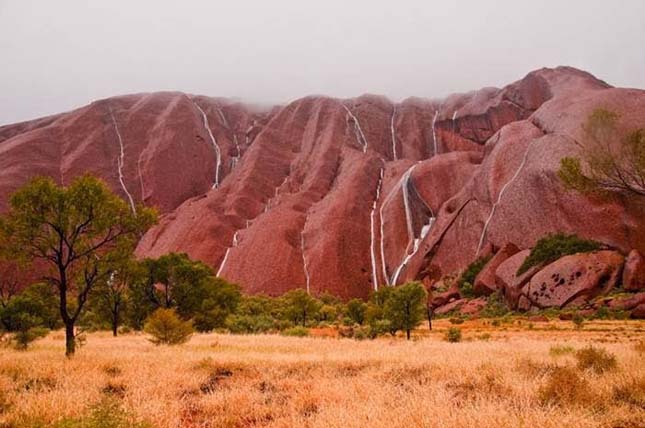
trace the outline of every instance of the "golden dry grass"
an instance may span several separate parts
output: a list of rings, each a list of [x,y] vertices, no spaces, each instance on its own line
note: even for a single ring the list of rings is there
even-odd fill
[[[372,341],[330,338],[291,338],[271,335],[247,336],[211,334],[194,336],[187,344],[176,347],[156,347],[142,335],[131,334],[114,339],[107,333],[89,334],[87,343],[72,360],[64,357],[63,333],[55,332],[35,343],[27,353],[7,348],[0,349],[0,427],[49,427],[66,418],[82,417],[91,406],[108,397],[119,402],[136,420],[149,422],[151,427],[319,427],[323,428],[406,427],[497,427],[616,427],[633,428],[645,426],[645,323],[609,321],[588,323],[582,331],[576,331],[570,322],[537,323],[529,329],[527,320],[495,327],[481,320],[461,324],[465,341],[454,344],[443,341],[443,332],[451,325],[446,321],[436,322],[434,331],[420,330],[415,341],[387,337]],[[603,348],[617,357],[617,368],[601,374],[576,368],[575,352],[549,352],[555,346],[579,349],[589,345]],[[557,392],[565,387],[566,400],[549,399],[543,395],[554,382]],[[579,376],[583,391],[567,388],[567,376]]]

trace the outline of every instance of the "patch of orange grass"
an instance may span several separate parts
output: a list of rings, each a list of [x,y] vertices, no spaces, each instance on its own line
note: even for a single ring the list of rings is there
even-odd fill
[[[431,332],[424,328],[415,333],[420,339],[410,342],[388,336],[373,341],[318,337],[298,338],[269,335],[247,336],[213,334],[195,335],[187,344],[176,347],[156,347],[137,333],[112,339],[108,333],[88,334],[87,343],[73,359],[65,359],[63,337],[56,332],[39,341],[27,352],[0,348],[0,426],[22,427],[15,421],[36,420],[47,426],[65,417],[77,417],[107,396],[120,402],[129,413],[156,428],[189,427],[354,428],[440,427],[453,428],[538,426],[542,428],[636,426],[645,419],[645,409],[627,395],[645,380],[645,366],[635,344],[644,339],[642,322],[616,322],[588,323],[582,331],[575,331],[570,322],[553,322],[557,329],[542,325],[529,330],[526,323],[494,327],[482,320],[469,321],[459,326],[464,332],[464,342],[453,344],[441,340],[450,323],[439,319]],[[576,401],[574,405],[553,405],[543,393],[556,367],[567,367],[576,372],[588,387],[590,398]],[[618,369],[601,374],[576,369],[574,356],[550,357],[549,348],[564,343],[578,350],[592,343],[616,355]],[[476,340],[481,333],[491,334],[488,341]]]

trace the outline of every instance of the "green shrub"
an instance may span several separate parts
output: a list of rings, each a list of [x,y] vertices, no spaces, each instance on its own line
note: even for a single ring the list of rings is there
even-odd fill
[[[166,309],[162,308],[157,310],[148,317],[144,327],[145,332],[153,336],[151,340],[154,344],[158,345],[162,344],[173,345],[184,343],[189,339],[193,332],[192,326],[190,322],[181,320],[177,314],[173,309]]]
[[[574,324],[576,329],[582,329],[584,325],[585,319],[579,314],[577,313],[573,315],[572,321]]]
[[[363,301],[359,299],[352,299],[347,303],[346,310],[346,317],[350,319],[354,323],[361,325],[364,323],[367,309],[367,304]]]
[[[471,263],[461,275],[457,281],[457,285],[460,291],[460,294],[464,297],[474,297],[473,286],[476,277],[481,271],[491,258],[491,255],[486,257],[479,258]]]
[[[575,354],[577,361],[577,367],[582,370],[589,369],[593,370],[596,374],[601,374],[607,371],[611,371],[617,367],[616,357],[604,349],[591,346],[578,350]]]
[[[369,327],[359,327],[354,330],[354,333],[353,338],[357,340],[364,340],[369,338],[370,336]]]
[[[14,336],[15,346],[16,349],[23,350],[27,349],[28,345],[32,342],[39,338],[44,337],[48,334],[49,330],[43,327],[33,327],[23,331],[17,331]]]
[[[561,233],[548,235],[538,241],[532,249],[529,255],[520,266],[516,275],[521,275],[527,271],[532,267],[553,262],[566,255],[595,251],[601,249],[601,244],[595,241],[583,239],[574,234],[568,235]]]
[[[452,343],[456,343],[461,341],[462,337],[462,333],[460,329],[455,327],[450,327],[446,332],[445,336],[445,340]]]
[[[232,315],[227,318],[226,325],[230,332],[237,334],[255,334],[267,332],[274,328],[274,323],[268,316],[262,315],[255,316],[243,315]]]
[[[549,350],[549,354],[553,357],[557,357],[568,354],[571,354],[575,352],[574,348],[568,345],[554,345],[556,346],[552,346]]]
[[[382,319],[380,320],[374,320],[370,322],[368,329],[368,336],[372,339],[386,334],[391,332],[391,324],[389,320]]]
[[[193,319],[193,327],[199,332],[209,332],[225,325],[225,321],[229,313],[228,310],[218,307],[213,307],[215,308],[199,313],[197,313]]]
[[[300,337],[305,337],[309,335],[309,331],[307,328],[300,326],[296,326],[284,330],[280,333],[285,336]]]
[[[538,394],[540,401],[544,404],[571,405],[588,405],[592,400],[591,389],[587,380],[581,377],[579,373],[574,369],[570,367],[555,367],[549,374],[546,383],[539,389]]]
[[[509,313],[509,309],[503,296],[501,292],[497,291],[489,296],[487,300],[486,304],[480,312],[480,316],[484,318],[490,318],[501,317]]]
[[[128,413],[116,399],[107,398],[90,408],[86,415],[76,418],[66,418],[58,422],[53,426],[56,428],[148,428],[152,426],[147,423],[138,422],[133,416]]]

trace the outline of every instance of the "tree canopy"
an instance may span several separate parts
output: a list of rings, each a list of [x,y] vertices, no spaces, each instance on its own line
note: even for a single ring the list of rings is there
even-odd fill
[[[581,157],[566,157],[562,159],[558,174],[566,187],[585,193],[607,194],[611,192],[641,198],[645,198],[645,129],[637,129],[629,132],[626,136],[622,136],[617,127],[620,117],[617,113],[604,109],[597,109],[588,118],[583,127],[585,142]]]
[[[7,238],[3,252],[12,254],[16,260],[23,258],[34,263],[37,269],[42,269],[44,281],[58,289],[60,314],[66,329],[66,355],[72,355],[75,349],[74,326],[84,306],[93,287],[100,281],[105,281],[111,270],[111,264],[125,253],[131,253],[141,234],[156,221],[156,211],[142,206],[135,212],[121,199],[110,191],[100,179],[87,175],[75,179],[69,186],[59,186],[50,178],[38,177],[11,195],[9,212],[0,219],[1,234]]]

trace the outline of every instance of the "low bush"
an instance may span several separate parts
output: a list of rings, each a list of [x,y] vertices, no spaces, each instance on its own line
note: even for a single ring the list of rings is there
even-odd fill
[[[364,340],[370,338],[370,331],[369,327],[359,327],[354,330],[354,333],[353,338],[357,340]]]
[[[570,405],[585,405],[592,401],[591,389],[587,380],[580,376],[580,373],[571,367],[555,367],[549,373],[546,382],[538,391],[538,397],[543,404]]]
[[[151,428],[150,424],[138,421],[124,409],[120,403],[115,398],[105,398],[97,404],[90,408],[86,415],[76,418],[66,418],[61,420],[54,425],[55,428]]]
[[[577,362],[577,367],[582,370],[590,369],[598,374],[613,370],[617,367],[616,357],[612,354],[602,348],[597,348],[589,345],[588,347],[578,350],[575,354]]]
[[[389,320],[381,319],[383,320],[374,320],[369,324],[368,329],[368,335],[371,339],[375,339],[375,338],[386,334],[391,332],[391,324]]]
[[[462,337],[462,333],[460,329],[455,327],[451,327],[446,331],[445,336],[445,340],[452,343],[456,343],[461,341]]]
[[[552,346],[549,350],[549,354],[553,357],[557,357],[569,354],[573,354],[576,350],[574,348],[568,345],[554,345],[556,346]]]
[[[305,337],[309,335],[309,331],[307,328],[300,326],[296,326],[294,327],[288,328],[282,331],[281,334],[285,336],[300,337]]]
[[[639,379],[630,379],[618,385],[614,385],[612,392],[612,398],[617,401],[622,402],[640,409],[645,409],[645,378],[641,378]]]
[[[595,251],[601,249],[601,244],[595,241],[583,239],[574,234],[570,235],[562,233],[548,235],[538,241],[532,249],[529,255],[520,266],[517,272],[517,276],[526,272],[532,267],[553,262],[566,255]]]
[[[486,304],[480,312],[480,316],[484,318],[489,318],[502,317],[508,314],[510,311],[503,296],[501,292],[498,291],[490,295],[487,300]]]
[[[449,319],[449,322],[454,325],[457,325],[465,323],[463,318],[453,317]]]
[[[257,316],[243,315],[232,315],[227,318],[226,325],[230,332],[236,334],[255,334],[267,332],[274,328],[274,323],[268,316],[262,315]]]
[[[38,339],[38,338],[45,337],[49,332],[48,328],[40,327],[34,327],[24,330],[17,331],[14,335],[13,339],[15,343],[15,348],[19,350],[26,350],[30,343]]]
[[[579,314],[577,313],[573,315],[572,320],[576,329],[582,329],[584,326],[585,319]]]
[[[163,344],[174,345],[187,342],[194,331],[190,322],[182,320],[173,309],[166,309],[162,308],[157,310],[148,317],[144,327],[144,331],[154,337],[150,340],[157,345]]]

